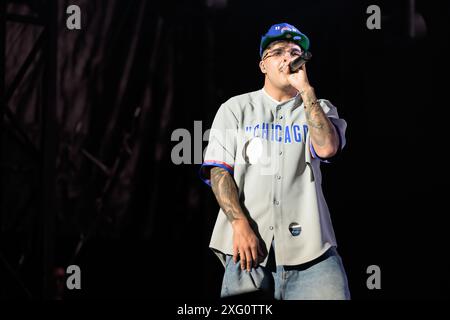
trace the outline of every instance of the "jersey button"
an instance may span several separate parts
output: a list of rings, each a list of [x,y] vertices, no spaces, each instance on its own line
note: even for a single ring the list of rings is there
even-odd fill
[[[283,117],[281,114],[279,117],[280,120],[284,118]]]
[[[278,206],[279,205],[279,201],[278,200],[274,200],[274,204]]]
[[[272,230],[275,228],[272,226],[270,226],[269,229]]]
[[[280,157],[283,153],[282,151],[279,151],[279,152]]]
[[[280,180],[281,178],[280,174],[279,176],[278,174],[276,177],[277,180]]]

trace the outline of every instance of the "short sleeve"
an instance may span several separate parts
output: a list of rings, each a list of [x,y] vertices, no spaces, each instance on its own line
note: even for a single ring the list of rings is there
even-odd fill
[[[227,104],[223,104],[217,112],[210,130],[209,141],[205,153],[203,162],[199,173],[202,180],[211,187],[210,178],[210,169],[213,167],[219,167],[223,168],[233,175],[236,155],[236,141],[238,126],[237,118],[229,108]]]
[[[345,120],[339,117],[337,109],[330,101],[324,99],[320,99],[320,104],[325,113],[335,127],[338,134],[339,140],[339,145],[338,154],[340,153],[346,144],[346,139],[345,135],[347,126],[347,124]],[[320,160],[321,162],[330,163],[330,159],[320,158],[316,153],[313,146],[312,141],[310,141],[310,149],[312,157]],[[335,155],[333,158],[337,157]]]

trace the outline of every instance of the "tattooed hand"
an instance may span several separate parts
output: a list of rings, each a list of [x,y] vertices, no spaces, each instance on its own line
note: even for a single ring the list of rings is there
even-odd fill
[[[233,229],[233,259],[236,264],[239,255],[242,270],[247,269],[248,272],[252,267],[256,267],[264,257],[264,253],[260,245],[260,241],[251,227],[240,205],[237,188],[234,179],[225,169],[218,167],[211,168],[211,183],[213,191],[220,206],[232,225]]]

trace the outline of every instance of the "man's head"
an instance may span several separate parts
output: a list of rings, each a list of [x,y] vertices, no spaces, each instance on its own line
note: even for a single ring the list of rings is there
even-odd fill
[[[309,48],[309,39],[297,29],[293,26],[285,23],[281,23],[272,26],[266,34],[262,37],[260,47],[260,53],[261,57],[260,66],[261,72],[265,74],[266,78],[266,84],[284,91],[291,89],[289,82],[287,78],[289,74],[288,67],[289,63],[300,55]]]

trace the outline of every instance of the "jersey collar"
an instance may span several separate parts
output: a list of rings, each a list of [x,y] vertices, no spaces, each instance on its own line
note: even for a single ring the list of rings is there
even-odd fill
[[[275,106],[278,106],[287,104],[295,100],[300,99],[301,99],[301,97],[298,92],[297,92],[296,96],[295,96],[290,99],[283,102],[279,101],[275,99],[267,93],[265,89],[263,88],[261,89],[264,95],[270,100],[274,103],[275,103]]]

